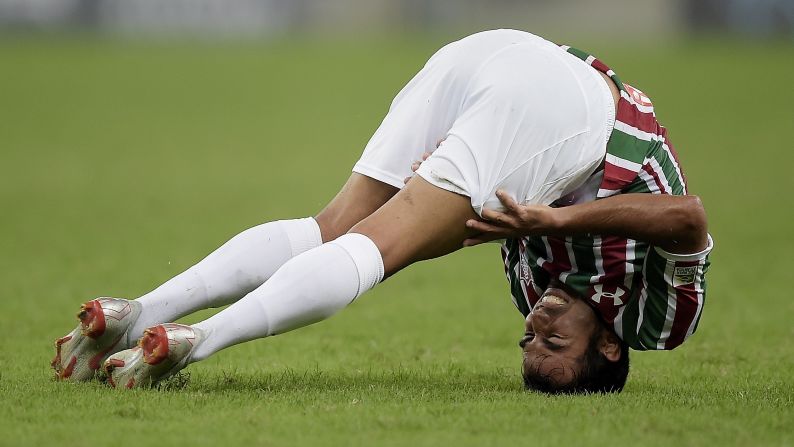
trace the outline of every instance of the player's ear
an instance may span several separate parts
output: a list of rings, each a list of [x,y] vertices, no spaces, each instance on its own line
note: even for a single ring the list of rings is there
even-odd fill
[[[621,348],[620,341],[615,333],[610,330],[602,330],[599,345],[599,351],[611,362],[617,362],[621,357]]]

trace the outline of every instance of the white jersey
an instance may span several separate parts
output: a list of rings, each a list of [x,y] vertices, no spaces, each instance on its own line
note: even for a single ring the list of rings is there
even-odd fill
[[[495,195],[496,189],[504,189],[521,203],[549,204],[584,184],[602,162],[615,114],[614,103],[607,83],[592,67],[547,40],[526,32],[511,30],[496,30],[478,33],[447,45],[438,51],[394,99],[387,115],[371,139],[353,170],[396,187],[402,187],[404,177],[411,175],[410,166],[425,151],[434,153],[418,170],[419,175],[436,186],[470,197],[475,211],[481,213],[483,207],[499,209],[501,205]]]

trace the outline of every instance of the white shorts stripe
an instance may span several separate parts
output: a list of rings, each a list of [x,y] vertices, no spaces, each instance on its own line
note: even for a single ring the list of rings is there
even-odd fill
[[[672,286],[673,282],[673,271],[675,266],[675,262],[669,260],[666,264],[664,275],[665,282],[667,283],[667,310],[664,325],[657,343],[657,349],[661,350],[665,349],[665,345],[670,335],[675,317],[677,301],[677,296],[676,289]]]

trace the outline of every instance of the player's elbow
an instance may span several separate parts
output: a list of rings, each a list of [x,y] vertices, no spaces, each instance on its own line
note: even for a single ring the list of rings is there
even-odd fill
[[[707,225],[707,218],[705,209],[700,198],[695,195],[682,196],[681,204],[678,208],[677,216],[676,220],[678,228],[677,234],[681,245],[685,247],[687,251],[699,251],[705,248],[708,244]]]

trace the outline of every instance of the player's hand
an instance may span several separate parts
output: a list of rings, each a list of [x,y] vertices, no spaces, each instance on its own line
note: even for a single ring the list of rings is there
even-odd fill
[[[432,152],[423,152],[422,159],[414,162],[411,166],[411,171],[416,172],[424,161],[431,156]],[[436,144],[437,149],[444,141],[444,139],[440,139]],[[407,184],[410,179],[414,175],[404,178],[404,183]]]
[[[520,205],[503,190],[497,190],[496,195],[505,208],[505,212],[483,209],[482,220],[471,219],[466,222],[467,227],[478,232],[473,236],[466,239],[462,245],[471,246],[494,240],[532,235],[542,235],[549,234],[554,227],[554,208],[541,205]]]
[[[427,160],[428,156],[429,158],[431,154],[430,152],[424,152],[421,160],[418,160],[412,163],[411,168],[411,169],[414,173],[418,170],[421,165],[423,161]],[[404,179],[404,183],[407,184],[408,182],[412,177],[413,176],[409,176]]]
[[[414,173],[418,170],[421,165],[423,161],[427,160],[428,156],[429,158],[431,154],[430,152],[424,152],[421,160],[418,160],[412,163],[411,168],[411,169]],[[411,179],[413,175],[408,177],[404,178],[404,183],[407,184],[410,179]]]

